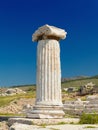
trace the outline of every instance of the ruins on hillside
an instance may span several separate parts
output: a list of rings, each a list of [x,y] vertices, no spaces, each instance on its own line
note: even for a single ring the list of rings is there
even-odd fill
[[[59,43],[60,39],[65,39],[67,34],[64,30],[53,26],[45,25],[41,27],[36,31],[35,32],[32,37],[33,42],[38,42],[37,49],[37,82],[36,80],[37,84],[36,101],[35,105],[32,110],[26,115],[30,118],[61,118],[64,116],[63,107],[61,96],[61,75],[60,56],[60,48]]]

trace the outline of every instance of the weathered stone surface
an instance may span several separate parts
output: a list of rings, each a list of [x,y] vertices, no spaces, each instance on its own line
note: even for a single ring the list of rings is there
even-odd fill
[[[24,124],[14,123],[10,128],[9,130],[35,130],[33,129],[38,130],[36,129],[40,127],[36,126],[35,127],[31,125]]]
[[[69,114],[73,114],[80,115],[84,112],[87,113],[98,113],[98,96],[96,95],[92,95],[90,96],[91,95],[88,96],[86,101],[80,101],[82,100],[78,101],[80,100],[74,101],[66,101],[64,104],[64,109],[65,113]]]
[[[90,101],[94,100],[92,101],[97,100],[98,100],[98,95],[90,95],[88,96],[87,96],[86,100]]]
[[[30,126],[22,124],[22,125],[17,123],[17,125],[15,122],[14,126],[11,127],[14,128],[9,130],[88,130],[88,127],[87,129],[88,125],[89,124],[85,124],[79,125],[80,124],[76,125],[69,124],[59,125],[53,125],[45,126],[45,128],[42,127],[44,126],[36,126],[34,125]],[[91,128],[89,130],[98,130],[98,125],[90,125]]]
[[[35,119],[41,118],[41,119],[45,118],[45,119],[49,118],[53,119],[52,118],[58,119],[56,118],[61,118],[66,114],[62,111],[63,109],[63,107],[61,106],[47,105],[36,105],[32,108],[34,109],[30,111],[30,115],[28,112],[27,117],[32,118],[37,118]]]
[[[61,96],[61,74],[60,55],[59,39],[64,39],[66,36],[66,32],[63,30],[52,26],[46,25],[45,25],[41,27],[33,34],[33,41],[38,41],[37,52],[37,88],[36,101],[35,105],[30,113],[27,114],[27,117],[32,118],[61,118],[64,116],[63,107]]]
[[[60,58],[60,51],[59,42],[56,40],[52,40],[48,39],[50,40],[43,40],[39,41],[37,49],[37,58],[38,56],[37,65],[37,95],[36,104],[43,105],[62,105],[61,98],[61,75]]]
[[[67,32],[65,32],[65,30],[52,26],[50,26],[46,24],[47,25],[45,25],[41,27],[37,29],[39,30],[35,31],[35,32],[32,36],[32,40],[34,41],[38,41],[41,37],[42,36],[44,37],[41,39],[46,39],[44,38],[48,39],[45,37],[49,36],[53,36],[56,37],[60,39],[65,39],[66,37]]]
[[[10,118],[8,121],[8,125],[11,126],[15,123],[18,123],[30,125],[41,125],[45,124],[48,125],[52,125],[60,123],[60,122],[69,123],[73,122],[74,123],[78,123],[79,121],[79,119],[77,118],[69,118],[55,119],[34,119],[20,118]]]

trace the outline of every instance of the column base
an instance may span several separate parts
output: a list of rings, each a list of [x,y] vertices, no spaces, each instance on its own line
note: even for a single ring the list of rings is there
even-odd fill
[[[63,118],[63,117],[65,114],[62,109],[64,108],[61,106],[51,106],[53,105],[49,106],[47,106],[37,105],[33,107],[33,111],[32,109],[28,114],[27,112],[27,116],[28,118],[32,118],[35,119],[33,118],[38,119],[42,119],[47,118],[45,119],[53,118],[57,119],[58,118]]]

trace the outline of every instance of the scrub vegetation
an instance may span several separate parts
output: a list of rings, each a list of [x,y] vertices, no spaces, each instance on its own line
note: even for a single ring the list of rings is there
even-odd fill
[[[98,114],[87,114],[83,113],[80,118],[80,122],[78,123],[83,124],[98,124]]]

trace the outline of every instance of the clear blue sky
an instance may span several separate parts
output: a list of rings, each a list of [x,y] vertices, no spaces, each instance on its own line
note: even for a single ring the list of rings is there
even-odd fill
[[[32,43],[32,35],[35,30],[39,27],[45,24],[53,25],[62,28],[66,30],[68,34],[66,39],[60,42],[61,50],[61,59],[62,77],[70,77],[82,75],[90,76],[98,74],[98,0],[1,0],[0,3],[0,86],[8,86],[26,84],[31,84],[35,83],[36,79],[36,51],[37,43]]]

